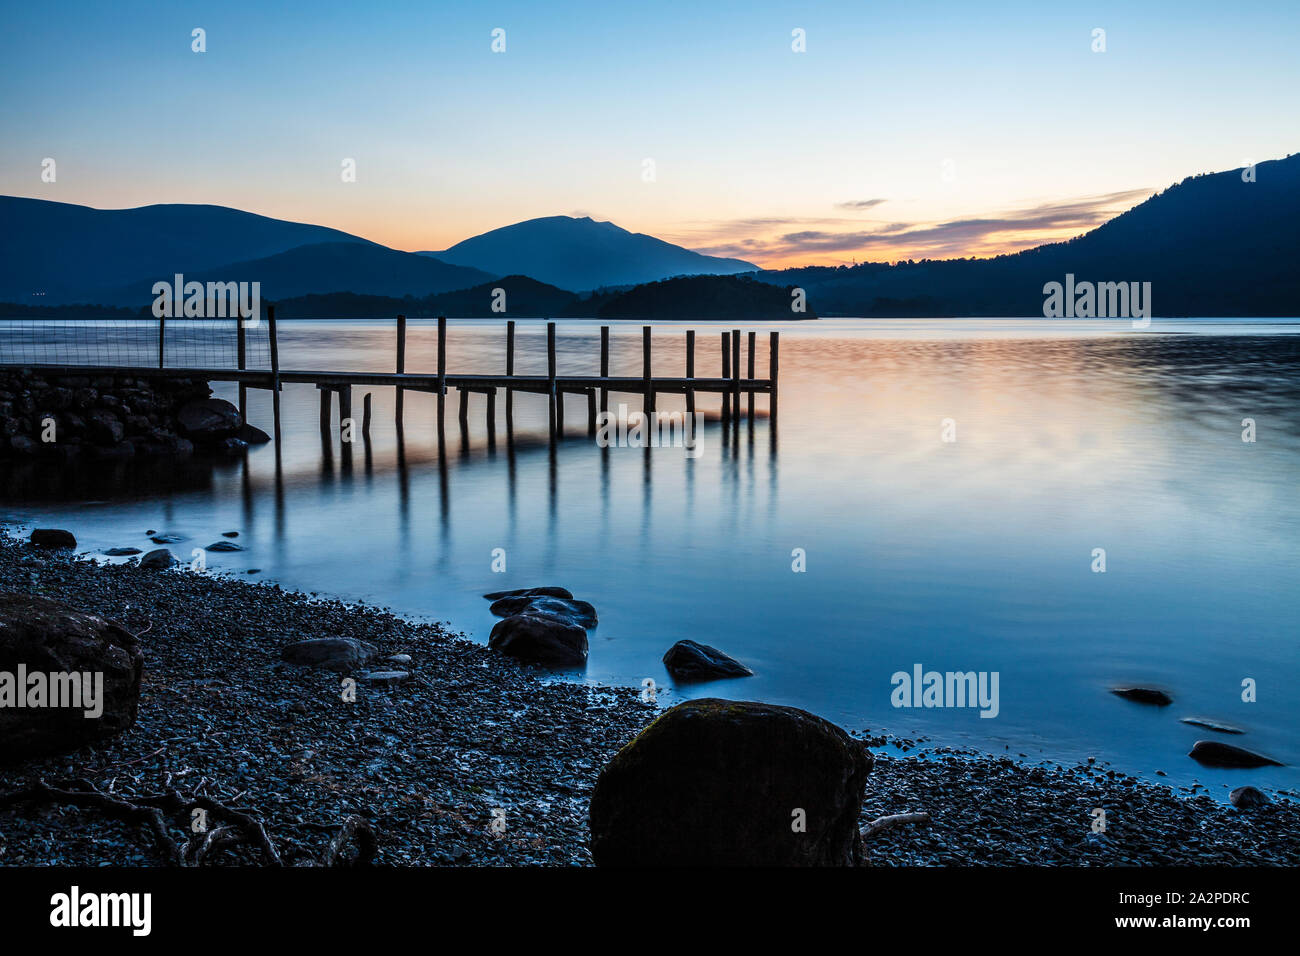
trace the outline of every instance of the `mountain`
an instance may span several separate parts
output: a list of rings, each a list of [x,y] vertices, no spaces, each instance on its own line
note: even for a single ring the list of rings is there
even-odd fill
[[[522,274],[557,287],[582,291],[617,285],[633,285],[682,275],[729,274],[757,271],[758,266],[739,260],[706,256],[644,234],[631,233],[609,222],[562,216],[535,219],[496,229],[463,241],[442,252],[422,253],[452,264],[474,267],[496,275]]]
[[[1244,181],[1240,169],[1189,177],[1078,238],[990,259],[928,260],[895,264],[869,263],[854,267],[789,269],[759,273],[760,281],[805,288],[809,302],[823,315],[886,316],[1043,316],[1044,285],[1074,274],[1076,282],[1150,282],[1154,316],[1300,316],[1300,205],[1300,154],[1256,164],[1254,182]]]
[[[96,294],[118,288],[135,277],[167,278],[177,272],[188,273],[270,256],[307,244],[348,242],[383,249],[367,240],[327,227],[279,220],[221,206],[177,204],[110,210],[34,199],[0,196],[0,300],[30,301],[35,292],[44,304],[93,301]]]
[[[328,242],[301,246],[272,256],[185,272],[186,281],[259,281],[263,301],[335,292],[385,296],[427,295],[477,285],[494,277],[479,270],[447,264],[436,259],[368,243]],[[155,274],[106,292],[95,299],[110,304],[137,305],[153,302],[152,286],[160,277]]]

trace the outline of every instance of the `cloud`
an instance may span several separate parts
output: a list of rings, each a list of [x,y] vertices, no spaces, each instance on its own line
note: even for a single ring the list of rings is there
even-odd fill
[[[862,210],[872,208],[887,201],[885,198],[875,198],[873,199],[848,201],[834,204],[836,208],[851,210]]]
[[[1152,194],[1152,189],[1136,189],[1057,201],[975,217],[933,222],[873,222],[850,218],[755,218],[702,224],[690,247],[709,255],[738,256],[770,265],[843,262],[850,258],[886,261],[902,258],[950,258],[998,255],[1078,235],[1097,226]],[[864,200],[873,204],[884,200]]]

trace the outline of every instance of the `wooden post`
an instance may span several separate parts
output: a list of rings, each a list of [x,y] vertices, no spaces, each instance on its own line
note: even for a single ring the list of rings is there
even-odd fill
[[[769,377],[770,381],[769,404],[769,417],[775,422],[777,411],[777,393],[779,358],[779,332],[771,331],[769,342]]]
[[[688,330],[686,336],[686,377],[690,379],[694,378],[695,340],[695,330]],[[688,414],[695,414],[695,393],[693,389],[688,388],[686,392],[686,409]],[[692,422],[688,427],[694,427]]]
[[[556,360],[556,328],[554,322],[547,322],[547,351],[549,422],[550,432],[554,436],[557,430]]]
[[[459,410],[458,414],[460,426],[463,433],[468,427],[468,391],[463,387],[459,389]]]
[[[722,365],[722,379],[730,379],[730,360],[729,333],[723,331],[721,335]],[[725,422],[730,416],[730,392],[724,388],[722,406],[722,417]]]
[[[493,388],[486,393],[486,409],[485,418],[486,422],[488,439],[490,443],[494,441],[495,434],[497,390]]]
[[[592,388],[586,390],[588,414],[588,432],[589,436],[594,436],[597,429],[597,404],[596,389]]]
[[[344,431],[344,423],[352,418],[352,385],[343,385],[338,388],[339,403],[340,440],[343,441]],[[355,436],[355,423],[352,423],[352,427],[349,433],[350,438]]]
[[[404,374],[405,370],[406,324],[406,318],[405,314],[398,314],[397,320],[396,364],[395,371],[399,374]],[[396,388],[395,405],[395,417],[398,422],[402,421],[404,413],[404,390],[400,385]]]
[[[372,396],[370,392],[366,392],[363,397],[363,411],[362,434],[364,439],[368,442],[370,438],[370,429],[372,413]]]
[[[236,316],[237,348],[237,368],[241,371],[246,370],[246,336],[243,318],[237,305],[235,310]],[[238,387],[238,402],[241,421],[247,422],[247,386],[241,378]]]
[[[732,349],[732,381],[731,388],[734,404],[735,418],[739,419],[741,413],[740,408],[739,380],[740,376],[740,350],[741,342],[739,329],[732,331],[731,345]]]
[[[274,306],[268,306],[267,311],[270,357],[272,369],[272,397],[273,403],[274,437],[278,448],[281,438],[280,391],[278,346],[277,329]]]
[[[506,375],[511,378],[514,374],[514,358],[516,327],[515,320],[508,320],[507,324],[506,363]],[[513,424],[513,389],[506,387],[506,413],[508,430]]]
[[[164,368],[165,345],[165,317],[159,316],[159,323],[158,346],[158,369]]]
[[[649,413],[655,411],[655,394],[653,389],[652,370],[652,363],[651,326],[643,326],[643,372],[644,410]]]
[[[328,435],[330,423],[332,393],[331,389],[325,386],[317,386],[319,393],[319,425],[322,435]]]
[[[437,427],[440,440],[443,436],[444,429],[446,390],[445,381],[446,359],[445,351],[446,339],[446,317],[439,315],[438,320],[437,384]]]
[[[748,331],[748,349],[747,378],[752,381],[755,376],[755,357],[756,331]],[[752,387],[748,390],[748,416],[750,421],[754,421],[755,409],[755,393]]]
[[[602,378],[607,378],[609,374],[610,340],[610,326],[601,326],[601,345],[600,374]],[[608,411],[608,388],[602,388],[600,398],[600,411]]]

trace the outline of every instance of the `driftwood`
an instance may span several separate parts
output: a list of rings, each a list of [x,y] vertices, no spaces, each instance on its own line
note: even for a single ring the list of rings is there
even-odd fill
[[[103,792],[86,779],[76,779],[56,787],[42,779],[30,787],[0,796],[0,811],[21,803],[44,804],[66,804],[99,811],[112,818],[142,825],[150,832],[159,853],[167,864],[184,867],[200,865],[219,849],[244,844],[256,847],[267,865],[278,867],[284,865],[276,846],[262,821],[245,810],[229,806],[201,792],[209,782],[205,776],[188,795],[172,787],[169,773],[164,793],[127,798]],[[365,866],[374,858],[377,850],[376,834],[370,823],[360,816],[350,815],[339,828],[312,824],[313,829],[334,831],[326,849],[314,865],[337,867]],[[193,833],[183,847],[168,832],[167,815],[188,814],[200,808],[218,825]],[[352,855],[345,852],[350,842],[357,845]]]
[[[915,823],[922,824],[931,822],[931,817],[929,812],[923,812],[904,813],[882,816],[871,822],[861,830],[862,839],[869,839],[880,832],[895,826]]]

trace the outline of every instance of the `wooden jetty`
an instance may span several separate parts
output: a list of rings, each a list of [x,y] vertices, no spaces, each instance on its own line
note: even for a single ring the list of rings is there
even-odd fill
[[[587,399],[588,429],[595,432],[598,411],[608,411],[610,393],[641,395],[645,412],[654,412],[659,394],[684,394],[688,413],[694,412],[697,393],[721,394],[724,420],[740,421],[742,393],[747,396],[749,421],[754,419],[756,393],[768,394],[769,417],[776,419],[779,355],[779,332],[770,331],[768,378],[755,377],[756,331],[747,332],[748,360],[745,377],[741,377],[741,330],[721,332],[721,377],[700,377],[695,374],[696,333],[687,329],[684,375],[654,375],[652,364],[651,326],[643,326],[641,376],[610,376],[610,326],[600,328],[600,373],[596,375],[562,375],[557,368],[556,322],[547,322],[547,374],[526,376],[515,371],[516,321],[507,321],[503,374],[458,374],[446,370],[446,316],[438,317],[436,372],[412,372],[405,370],[407,317],[399,314],[396,323],[395,371],[390,373],[319,370],[288,370],[280,367],[275,307],[267,307],[270,369],[246,368],[246,334],[243,322],[237,319],[237,368],[167,367],[164,360],[165,321],[159,321],[159,362],[157,367],[69,365],[18,363],[57,375],[103,374],[142,377],[182,377],[238,383],[240,415],[246,414],[247,388],[264,389],[272,392],[275,439],[280,440],[280,392],[284,384],[313,384],[320,392],[320,427],[328,434],[333,393],[339,396],[339,422],[352,418],[352,388],[358,386],[390,386],[396,389],[395,416],[400,427],[404,412],[405,391],[433,392],[438,398],[437,428],[443,433],[447,391],[454,388],[459,394],[458,418],[463,429],[467,423],[469,394],[485,394],[488,429],[495,429],[497,392],[505,391],[507,427],[513,424],[514,392],[545,395],[548,400],[551,435],[564,433],[564,395],[582,395]],[[370,402],[366,394],[362,434],[369,434]]]

